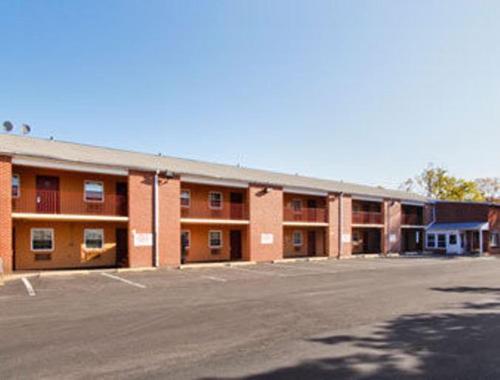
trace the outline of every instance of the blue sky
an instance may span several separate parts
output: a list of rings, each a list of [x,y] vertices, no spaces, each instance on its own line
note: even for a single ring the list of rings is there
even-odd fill
[[[33,135],[206,160],[370,184],[395,187],[431,162],[447,167],[453,174],[467,178],[499,175],[500,142],[500,2],[496,1],[232,1],[117,1],[20,1],[8,0],[0,2],[0,84],[0,118],[32,124]]]

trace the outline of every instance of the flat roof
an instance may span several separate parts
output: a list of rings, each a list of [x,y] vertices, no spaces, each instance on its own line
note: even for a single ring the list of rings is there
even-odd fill
[[[165,156],[137,152],[54,140],[6,134],[2,134],[0,138],[0,154],[12,156],[25,156],[78,163],[112,166],[113,167],[149,171],[168,170],[181,175],[192,175],[218,179],[240,181],[278,186],[302,188],[327,192],[341,193],[420,202],[427,202],[427,198],[418,194],[378,187],[368,186],[345,182],[269,171],[229,165]]]
[[[456,223],[435,223],[430,226],[427,230],[427,232],[447,231],[464,230],[487,230],[489,226],[489,222],[460,222]]]

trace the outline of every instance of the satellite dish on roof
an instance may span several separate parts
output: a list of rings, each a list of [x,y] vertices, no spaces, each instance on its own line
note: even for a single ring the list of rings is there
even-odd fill
[[[12,123],[13,122],[8,121],[4,121],[3,126],[3,130],[6,132],[10,132],[12,131],[14,127]]]
[[[31,127],[27,124],[22,124],[21,129],[23,135],[26,135],[30,133],[31,131]]]

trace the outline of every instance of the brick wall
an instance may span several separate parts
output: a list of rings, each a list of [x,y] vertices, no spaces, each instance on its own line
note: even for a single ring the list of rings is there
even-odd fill
[[[299,257],[308,256],[309,254],[308,248],[309,244],[309,236],[308,231],[315,231],[315,240],[316,256],[325,256],[326,254],[325,238],[327,229],[325,228],[319,228],[289,227],[285,227],[283,239],[284,239],[284,257]],[[302,246],[294,246],[293,241],[293,233],[297,231],[301,232],[303,237]]]
[[[160,257],[160,266],[176,266],[180,264],[180,256],[181,252],[180,239],[180,182],[179,178],[175,178],[171,179],[161,178],[159,188],[159,202],[160,206],[159,215],[159,235]]]
[[[154,174],[150,173],[135,171],[130,171],[128,179],[129,215],[129,267],[151,267],[153,263],[154,246],[135,246],[134,241],[134,233],[149,234],[153,234],[153,192]]]
[[[344,195],[342,198],[342,202],[343,208],[342,213],[343,217],[342,230],[342,234],[346,236],[346,237],[350,237],[349,241],[343,241],[341,244],[341,248],[340,257],[343,258],[350,257],[352,254],[352,197],[348,195]],[[339,239],[342,239],[342,236],[339,236]]]
[[[0,156],[0,257],[2,257],[5,274],[11,272],[13,268],[12,257],[12,190],[11,186],[12,180],[12,166],[10,157]]]
[[[462,222],[482,222],[486,223],[488,219],[489,206],[485,204],[461,203],[449,202],[440,202],[435,205],[436,209],[436,221],[441,223]]]
[[[250,185],[248,194],[249,214],[250,218],[249,235],[249,255],[243,259],[254,261],[272,261],[283,257],[283,193],[282,189],[256,185]],[[270,244],[262,244],[263,233],[272,237],[273,242]]]
[[[383,253],[397,253],[401,251],[401,225],[402,207],[400,202],[391,200],[384,200],[384,229],[382,245],[383,249]],[[391,242],[391,236],[394,239]]]
[[[327,240],[326,245],[327,255],[331,257],[338,257],[339,251],[339,196],[332,194],[328,196],[327,200],[328,216],[329,224],[327,232]]]

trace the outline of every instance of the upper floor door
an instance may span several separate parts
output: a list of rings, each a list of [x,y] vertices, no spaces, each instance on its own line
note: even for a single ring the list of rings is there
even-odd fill
[[[52,176],[36,176],[36,206],[37,212],[44,213],[60,213],[60,201],[59,182],[59,178]]]

